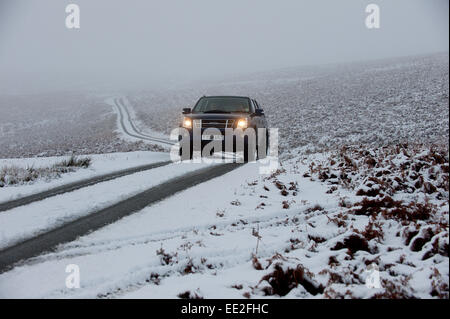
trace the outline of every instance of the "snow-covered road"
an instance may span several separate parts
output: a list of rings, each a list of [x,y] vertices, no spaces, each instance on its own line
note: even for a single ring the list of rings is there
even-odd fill
[[[55,222],[45,230],[39,231],[28,240],[22,241],[0,251],[0,272],[4,271],[12,267],[20,261],[24,262],[30,258],[51,250],[56,246],[73,240],[81,236],[112,223],[124,217],[132,214],[154,203],[159,201],[187,188],[222,175],[238,167],[240,164],[208,165],[203,166],[192,164],[187,172],[175,177],[170,178],[170,174],[167,174],[169,180],[160,181],[156,185],[138,192],[136,195],[130,195],[126,192],[129,197],[120,200],[103,208],[91,210],[82,205],[84,211],[83,215],[78,215],[71,220],[65,221],[58,225],[58,219],[53,216],[47,220]],[[13,236],[20,232],[17,229],[10,231]],[[34,229],[25,229],[26,234],[33,233]],[[19,224],[14,221],[10,224]],[[172,167],[171,171],[173,175],[174,170]],[[70,204],[70,198],[66,201]],[[111,186],[116,190],[118,187]],[[71,207],[74,207],[74,201]],[[36,214],[33,218],[36,220]],[[83,199],[83,194],[80,195]]]
[[[171,146],[177,143],[168,139],[163,136],[156,136],[147,134],[140,131],[134,123],[129,110],[127,106],[129,103],[125,97],[118,97],[116,98],[109,98],[105,101],[114,107],[117,112],[118,116],[118,123],[119,129],[121,133],[129,138],[147,141],[153,143],[164,146]]]
[[[425,212],[417,194],[399,191],[393,197],[398,208],[391,217],[389,207],[378,214],[360,214],[361,206],[385,197],[365,197],[357,194],[354,188],[341,185],[333,170],[326,176],[319,170],[326,169],[327,154],[317,154],[287,161],[273,175],[260,175],[258,164],[249,163],[218,177],[187,189],[143,209],[114,223],[60,246],[55,250],[33,258],[9,271],[0,274],[0,297],[39,298],[172,298],[180,297],[229,298],[269,298],[283,296],[289,298],[335,298],[339,297],[370,298],[416,297],[427,298],[446,295],[448,291],[448,226],[448,202],[437,193],[427,199],[429,214],[414,220],[409,219],[418,212]],[[394,155],[385,159],[393,178],[400,180],[395,170],[406,162],[415,161],[425,162],[427,152],[420,151],[408,159],[403,155]],[[78,265],[80,272],[80,288],[71,289],[66,287],[67,265]],[[377,266],[380,286],[372,287],[366,284],[372,270]],[[358,174],[352,177],[352,183],[364,178],[365,159],[353,158],[360,161]],[[329,157],[335,167],[348,162],[345,157]],[[440,175],[435,175],[434,185],[439,185]],[[296,270],[295,281],[290,277]],[[432,155],[431,159],[436,160],[438,155]]]
[[[162,247],[170,251],[184,242],[190,242],[186,246],[186,255],[182,257],[187,262],[189,256],[197,261],[203,255],[214,264],[225,263],[230,267],[240,267],[248,261],[256,242],[248,238],[251,231],[258,223],[261,231],[272,223],[281,221],[295,212],[291,211],[281,212],[279,207],[265,211],[256,210],[243,213],[239,206],[231,206],[239,209],[227,211],[221,218],[221,207],[230,207],[229,200],[243,196],[241,186],[258,176],[258,168],[256,164],[248,164],[223,176],[191,188],[173,196],[169,199],[148,207],[136,214],[63,246],[56,251],[33,259],[28,265],[21,266],[0,276],[0,297],[4,293],[24,297],[93,297],[114,292],[119,288],[123,291],[134,292],[144,284],[153,270],[162,273],[176,272],[181,265],[174,267],[168,265],[162,266],[155,252]],[[65,266],[71,263],[79,264],[83,275],[83,289],[69,291],[65,289]],[[275,238],[270,242],[263,242],[261,251],[273,252],[285,244]],[[175,296],[179,292],[175,286],[165,293],[152,293],[146,297],[162,297]],[[206,248],[200,252],[189,255],[190,245]],[[43,273],[26,288],[28,279],[45,270],[48,276]],[[259,197],[244,197],[257,206]],[[17,286],[7,278],[14,278],[22,283]],[[217,290],[218,297],[224,290]],[[310,193],[317,191],[312,187]],[[199,242],[193,241],[195,237]]]
[[[74,191],[55,196],[23,206],[0,213],[0,248],[5,248],[25,239],[27,239],[104,208],[120,202],[172,178],[206,167],[206,164],[197,164],[177,163],[146,171],[140,172],[90,186]]]

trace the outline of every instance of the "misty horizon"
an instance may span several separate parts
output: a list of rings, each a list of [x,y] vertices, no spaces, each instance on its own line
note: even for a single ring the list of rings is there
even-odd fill
[[[216,3],[198,1],[194,3],[153,1],[137,1],[130,3],[119,1],[38,1],[20,1],[3,0],[0,5],[0,92],[20,92],[76,89],[133,88],[159,87],[172,83],[180,83],[203,79],[225,77],[295,67],[357,62],[444,52],[448,52],[448,2],[439,0],[427,1],[351,1],[338,4],[332,1],[313,3],[302,1],[256,1]],[[81,28],[69,30],[65,26],[65,6],[70,3],[78,4],[81,12]],[[365,8],[370,2],[380,5],[381,29],[367,29],[364,23],[366,15]]]

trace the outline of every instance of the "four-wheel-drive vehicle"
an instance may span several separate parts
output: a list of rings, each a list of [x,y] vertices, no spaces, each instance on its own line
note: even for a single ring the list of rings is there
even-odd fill
[[[184,135],[179,134],[179,142],[184,139],[184,143],[180,143],[180,154],[182,159],[191,159],[193,155],[193,151],[200,151],[204,156],[205,150],[210,156],[214,150],[210,144],[218,145],[221,144],[221,150],[228,152],[244,152],[244,161],[251,161],[257,158],[263,158],[267,155],[269,136],[266,118],[263,110],[255,99],[239,96],[203,96],[198,100],[196,104],[192,109],[188,108],[183,109],[184,116],[181,126],[184,130]]]

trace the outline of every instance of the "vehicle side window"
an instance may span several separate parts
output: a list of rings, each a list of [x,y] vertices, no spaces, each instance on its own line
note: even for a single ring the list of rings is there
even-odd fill
[[[254,107],[255,111],[257,109],[259,109],[259,107],[256,101],[257,100],[252,99],[252,103]]]
[[[249,113],[254,113],[255,111],[255,105],[253,101],[254,100],[250,98],[248,99],[250,103],[249,104],[250,108]]]

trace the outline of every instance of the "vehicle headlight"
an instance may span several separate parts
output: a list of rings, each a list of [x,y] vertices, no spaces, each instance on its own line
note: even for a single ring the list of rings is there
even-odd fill
[[[186,128],[192,128],[192,120],[189,118],[184,118],[183,121],[183,127]]]
[[[240,129],[247,128],[248,124],[248,123],[247,119],[239,119],[237,123],[237,128],[242,128]]]

